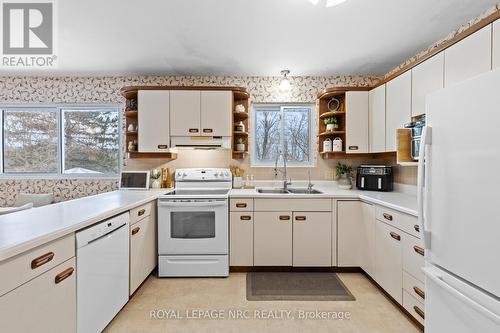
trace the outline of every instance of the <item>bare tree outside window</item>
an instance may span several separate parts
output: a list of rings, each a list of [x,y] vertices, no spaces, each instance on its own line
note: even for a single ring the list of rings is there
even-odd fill
[[[4,120],[3,125],[4,143],[3,147],[4,153],[4,172],[9,173],[58,173],[58,143],[59,137],[57,114],[56,110],[47,110],[33,111],[27,110],[4,111],[3,116]]]
[[[254,146],[253,163],[256,165],[274,165],[276,159],[282,151],[286,152],[287,161],[292,165],[310,165],[311,161],[311,129],[312,106],[308,105],[300,106],[258,105],[254,105]]]
[[[101,110],[63,110],[64,126],[64,173],[112,173],[117,174],[119,171],[119,115],[117,111]]]

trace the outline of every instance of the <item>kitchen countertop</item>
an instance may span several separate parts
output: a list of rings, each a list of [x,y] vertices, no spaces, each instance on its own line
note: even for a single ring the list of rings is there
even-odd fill
[[[159,190],[119,190],[68,201],[0,216],[0,262],[49,242],[131,209],[156,199],[162,194],[167,193],[172,190],[166,189]],[[259,194],[256,189],[232,189],[229,197],[278,198],[323,198],[356,199],[380,205],[413,215],[417,217],[417,204],[415,195],[402,192],[380,192],[349,190],[342,190],[337,187],[336,182],[316,182],[314,188],[324,193],[321,194],[310,195],[298,194]],[[277,187],[280,182],[261,182],[256,187]],[[305,187],[307,183],[302,182],[294,183],[293,187]]]
[[[272,198],[287,198],[291,199],[296,198],[325,198],[348,199],[359,199],[363,201],[379,205],[406,213],[414,216],[418,216],[417,209],[417,200],[415,195],[397,191],[391,192],[361,191],[356,189],[346,190],[339,189],[336,182],[322,182],[314,186],[314,188],[324,193],[319,194],[266,194],[258,193],[256,189],[232,189],[229,196],[234,197]],[[255,187],[260,188],[280,187],[275,183],[260,183]],[[289,187],[305,188],[307,183],[302,183]]]
[[[0,216],[0,262],[21,253],[111,217],[156,199],[162,194],[171,191],[167,189],[160,190],[119,190],[53,204]]]

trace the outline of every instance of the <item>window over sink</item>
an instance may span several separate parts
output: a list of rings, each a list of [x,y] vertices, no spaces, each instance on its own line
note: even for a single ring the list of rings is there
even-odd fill
[[[282,165],[282,155],[285,155],[289,166],[312,166],[314,162],[314,136],[313,131],[314,105],[310,104],[295,105],[265,104],[254,104],[252,111],[252,118],[253,123],[251,128],[252,132],[252,165],[257,166],[274,166],[279,157],[279,165]]]
[[[55,176],[69,174],[73,176],[115,176],[119,174],[121,162],[121,124],[120,109],[116,107],[74,107],[54,106],[44,107],[22,106],[0,107],[1,125],[1,144],[0,173],[7,175],[51,175]]]

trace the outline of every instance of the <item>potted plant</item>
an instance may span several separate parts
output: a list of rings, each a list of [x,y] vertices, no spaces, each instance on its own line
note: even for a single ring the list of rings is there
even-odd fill
[[[154,190],[155,189],[161,188],[161,183],[160,179],[161,175],[161,171],[157,169],[153,169],[151,172],[150,179],[151,177],[151,186]]]
[[[339,179],[338,182],[338,187],[341,189],[350,189],[352,188],[352,184],[351,180],[350,175],[352,171],[352,167],[348,165],[342,163],[338,163],[336,166],[336,174]]]
[[[245,143],[243,139],[244,138],[238,138],[236,144],[236,151],[245,151]]]
[[[333,116],[334,117],[328,117],[324,119],[324,122],[326,126],[326,131],[334,131],[338,129],[339,127],[337,117]]]

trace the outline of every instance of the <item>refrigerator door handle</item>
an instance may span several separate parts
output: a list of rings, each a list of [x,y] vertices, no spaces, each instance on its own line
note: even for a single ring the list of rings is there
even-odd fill
[[[442,277],[435,274],[432,270],[427,267],[421,268],[424,272],[425,276],[431,280],[444,290],[465,304],[469,306],[478,312],[487,317],[498,325],[500,325],[500,315],[496,314],[477,302],[468,297],[462,293],[457,289],[449,285]]]
[[[424,210],[425,202],[424,192],[425,186],[425,168],[426,150],[426,146],[431,145],[431,138],[432,128],[429,126],[425,126],[422,131],[419,153],[418,167],[417,178],[417,204],[419,225],[422,227],[422,230],[424,245],[426,249],[430,249],[430,228],[427,221],[425,217],[425,208]]]

